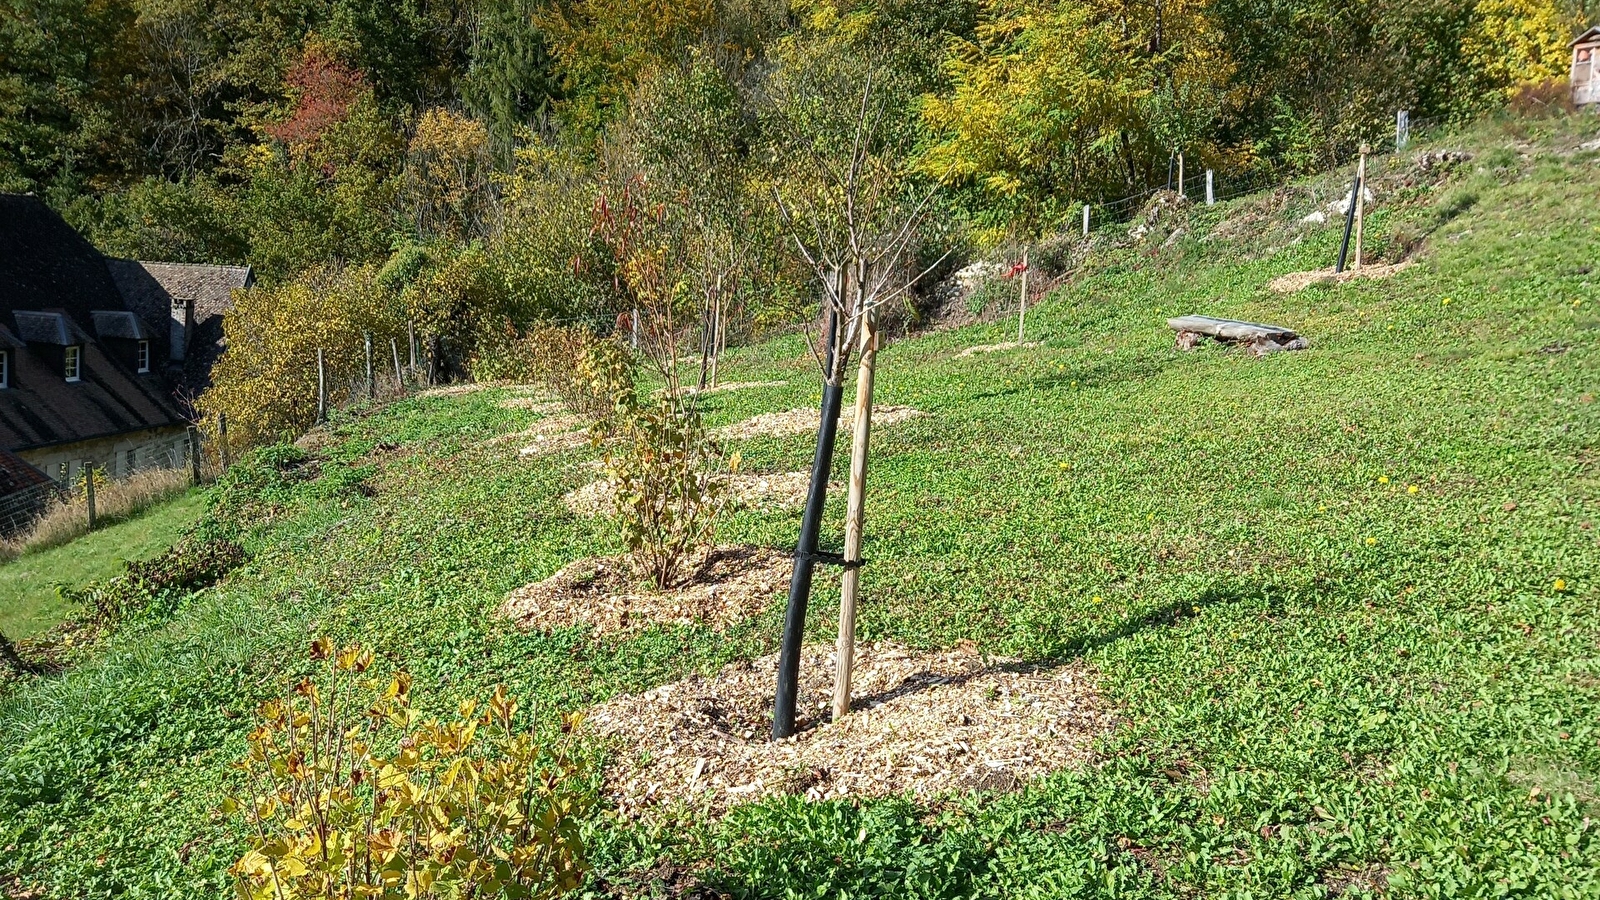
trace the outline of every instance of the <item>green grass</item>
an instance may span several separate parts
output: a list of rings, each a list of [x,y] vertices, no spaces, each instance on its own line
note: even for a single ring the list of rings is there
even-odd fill
[[[0,565],[0,632],[14,638],[37,636],[77,612],[60,598],[56,585],[63,584],[74,587],[120,574],[125,561],[143,560],[165,551],[183,531],[197,521],[206,507],[205,494],[193,491],[155,506],[133,518],[119,522],[53,548],[27,554]]]
[[[1277,295],[1265,287],[1274,275],[1329,265],[1339,230],[1298,225],[1300,216],[1338,193],[1338,178],[1311,180],[1278,208],[1262,197],[1191,212],[1177,241],[1096,251],[1089,267],[1029,313],[1038,350],[962,359],[961,348],[1009,339],[1006,322],[898,342],[882,352],[878,398],[932,415],[875,433],[861,635],[935,648],[963,639],[1048,664],[1085,659],[1123,721],[1090,768],[1049,776],[1010,796],[960,797],[928,809],[897,798],[860,804],[763,801],[716,822],[627,829],[601,816],[589,831],[600,884],[650,894],[645,871],[666,857],[734,896],[1055,897],[1600,896],[1600,592],[1596,458],[1600,377],[1598,155],[1570,151],[1593,130],[1592,119],[1488,127],[1469,139],[1479,158],[1442,182],[1399,187],[1399,160],[1367,226],[1377,248],[1427,235],[1422,261],[1393,278]],[[253,562],[164,622],[130,626],[69,674],[15,688],[0,707],[0,867],[61,897],[219,896],[240,837],[215,811],[255,705],[306,670],[305,643],[319,633],[362,642],[414,674],[418,699],[440,710],[504,682],[550,722],[559,713],[775,649],[781,602],[725,635],[675,626],[608,641],[577,631],[519,634],[491,616],[504,594],[577,558],[618,548],[609,524],[570,515],[559,497],[593,477],[580,453],[529,463],[483,442],[529,423],[487,392],[401,402],[338,426],[315,480],[263,486],[271,518],[248,536]],[[816,402],[818,390],[800,338],[784,338],[735,354],[728,380],[788,380],[788,386],[708,397],[712,424]],[[1296,326],[1313,347],[1258,360],[1212,348],[1179,354],[1163,319],[1192,311]],[[778,545],[794,540],[796,514],[745,512],[724,523],[721,539]],[[744,443],[747,468],[802,469],[812,445],[798,437]],[[829,640],[837,584],[821,581],[809,636]],[[839,540],[844,502],[832,497],[826,533]]]

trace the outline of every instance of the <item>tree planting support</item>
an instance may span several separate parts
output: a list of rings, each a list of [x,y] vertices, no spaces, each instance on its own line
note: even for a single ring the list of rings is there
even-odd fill
[[[83,464],[87,509],[87,524],[88,530],[93,531],[96,527],[97,520],[96,511],[96,503],[94,477],[94,460],[86,460]]]
[[[839,631],[836,649],[836,675],[832,709],[833,720],[838,721],[848,713],[850,704],[859,581],[864,524],[864,506],[878,334],[875,315],[869,314],[863,324],[855,405],[854,427],[847,501],[847,516],[844,554],[845,568],[841,583],[841,602]]]
[[[777,675],[772,732],[774,741],[790,737],[795,733],[799,669],[805,622],[815,564],[819,562],[844,562],[841,558],[819,552],[819,537],[844,387],[835,372],[835,356],[843,350],[838,345],[838,313],[829,310],[824,366],[826,374],[821,399],[818,439],[807,499],[795,555]]]

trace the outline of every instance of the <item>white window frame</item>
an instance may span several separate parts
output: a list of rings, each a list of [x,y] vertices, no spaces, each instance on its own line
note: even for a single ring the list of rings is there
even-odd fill
[[[7,350],[0,350],[0,389],[6,389],[10,387],[9,383],[10,371],[10,352]]]
[[[151,359],[151,342],[147,340],[137,342],[137,370],[139,374],[145,374],[151,371],[150,365]]]
[[[64,372],[65,382],[74,383],[82,381],[82,345],[69,345],[64,348]]]

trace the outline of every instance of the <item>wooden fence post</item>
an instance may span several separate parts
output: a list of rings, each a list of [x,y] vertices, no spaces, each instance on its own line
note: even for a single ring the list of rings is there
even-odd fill
[[[189,445],[189,450],[192,482],[196,487],[202,483],[201,470],[201,453],[198,429],[194,425],[190,425],[187,430]]]
[[[1082,232],[1084,237],[1089,236],[1090,227],[1091,205],[1085,202],[1082,217]]]
[[[405,387],[398,351],[396,338],[391,338],[391,347],[395,372],[397,383],[397,392],[404,393]]]
[[[323,350],[320,346],[317,350],[317,387],[318,393],[317,422],[322,423],[326,419],[327,406],[326,383],[325,377],[324,354]]]
[[[231,455],[227,432],[227,418],[225,412],[218,412],[218,429],[219,449],[222,469],[225,471],[231,467]]]
[[[409,370],[414,373],[417,371],[417,360],[418,350],[414,322],[408,321],[409,363]]]
[[[83,465],[85,484],[87,508],[87,520],[88,530],[93,531],[96,526],[96,504],[94,478],[94,461],[86,460]]]
[[[1186,197],[1184,182],[1185,164],[1184,155],[1181,151],[1177,156],[1178,162],[1178,194],[1180,198]]]
[[[373,348],[371,331],[364,332],[365,366],[368,396],[370,400],[375,398],[375,382],[373,368]]]
[[[1397,153],[1403,151],[1409,146],[1410,137],[1409,110],[1398,110],[1396,114],[1396,132],[1395,149]]]
[[[1022,264],[1017,344],[1024,343],[1025,325],[1025,319],[1028,297],[1029,265],[1029,251],[1025,247]]]
[[[1359,271],[1362,266],[1362,247],[1364,224],[1364,196],[1366,192],[1366,172],[1367,156],[1370,151],[1370,147],[1364,143],[1360,146],[1360,160],[1358,166],[1357,187],[1353,201],[1355,205],[1355,244],[1353,269]]]
[[[842,577],[840,622],[836,651],[836,675],[832,711],[834,722],[842,719],[849,711],[864,515],[864,502],[878,337],[875,316],[869,311],[862,326],[850,474],[848,489],[846,534],[843,558],[846,564]]]

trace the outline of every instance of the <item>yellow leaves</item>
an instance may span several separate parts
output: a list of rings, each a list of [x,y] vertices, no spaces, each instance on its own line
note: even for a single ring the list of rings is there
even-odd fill
[[[1567,39],[1578,21],[1553,0],[1480,0],[1473,6],[1472,25],[1461,41],[1461,57],[1492,86],[1510,96],[1518,86],[1564,76],[1568,64]]]

